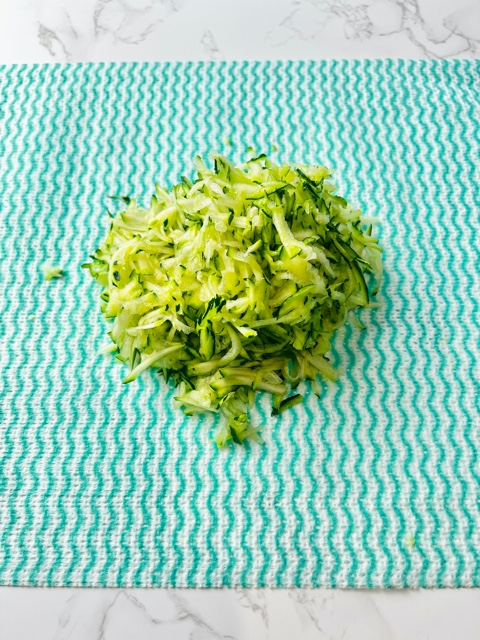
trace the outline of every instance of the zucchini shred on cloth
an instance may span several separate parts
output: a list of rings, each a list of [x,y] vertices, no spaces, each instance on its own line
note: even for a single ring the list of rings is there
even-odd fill
[[[146,368],[153,367],[179,388],[175,400],[187,415],[218,411],[224,416],[215,440],[218,446],[251,438],[261,442],[258,429],[250,424],[248,406],[252,406],[256,389],[273,395],[273,410],[276,414],[303,400],[300,394],[289,395],[303,380],[311,380],[317,395],[320,391],[317,376],[334,381],[339,376],[327,357],[333,332],[346,321],[349,311],[370,305],[366,277],[375,279],[374,296],[381,280],[381,250],[368,219],[335,193],[337,187],[328,180],[333,172],[322,166],[276,165],[263,154],[237,167],[221,155],[213,155],[214,169],[208,168],[198,156],[195,161],[198,176],[193,183],[185,178],[169,191],[158,186],[148,209],[125,197],[126,210],[115,215],[104,244],[92,255],[92,262],[84,265],[103,288],[101,308],[106,318],[113,320],[110,349],[132,369],[124,382],[131,382]]]

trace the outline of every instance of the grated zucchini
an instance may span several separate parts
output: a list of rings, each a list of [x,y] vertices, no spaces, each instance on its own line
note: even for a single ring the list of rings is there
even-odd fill
[[[45,280],[49,281],[55,278],[59,278],[63,277],[63,271],[61,268],[49,265],[50,264],[44,264],[41,268]]]
[[[92,261],[84,265],[102,287],[102,311],[113,323],[110,333],[117,359],[130,365],[131,372],[123,382],[132,382],[146,367],[153,367],[178,387],[176,401],[187,415],[220,411],[225,420],[215,440],[219,447],[231,442],[242,443],[247,437],[261,442],[260,431],[249,423],[248,408],[257,389],[272,393],[275,415],[304,400],[301,395],[287,396],[302,380],[311,380],[318,391],[317,376],[336,381],[338,374],[327,357],[333,332],[345,322],[349,311],[371,305],[367,279],[371,273],[376,283],[371,296],[378,290],[382,268],[380,247],[370,225],[363,225],[361,213],[336,194],[336,188],[329,179],[333,172],[322,166],[277,166],[263,154],[237,167],[222,155],[214,155],[212,170],[198,156],[195,161],[197,176],[194,183],[185,178],[170,190],[157,186],[149,208],[142,208],[134,199],[122,198],[126,208],[114,216],[104,244],[92,256]]]

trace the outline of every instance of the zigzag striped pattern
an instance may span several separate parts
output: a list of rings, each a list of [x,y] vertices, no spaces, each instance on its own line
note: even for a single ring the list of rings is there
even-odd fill
[[[16,585],[357,587],[480,586],[480,311],[480,100],[479,61],[378,61],[54,65],[0,67],[0,584]],[[345,326],[334,342],[333,359],[345,371],[338,384],[324,385],[321,400],[306,389],[306,403],[272,419],[269,398],[260,396],[254,411],[255,424],[263,423],[266,444],[220,451],[209,442],[216,424],[210,417],[186,418],[172,407],[174,392],[149,371],[125,387],[123,366],[98,353],[108,329],[100,316],[97,286],[80,267],[108,228],[107,195],[134,195],[147,203],[156,182],[171,184],[192,171],[192,157],[217,149],[237,162],[246,158],[247,145],[283,161],[319,162],[335,168],[340,191],[367,213],[380,217],[386,269],[378,310],[361,312],[367,331]],[[39,268],[45,261],[65,269],[65,278],[46,283]]]

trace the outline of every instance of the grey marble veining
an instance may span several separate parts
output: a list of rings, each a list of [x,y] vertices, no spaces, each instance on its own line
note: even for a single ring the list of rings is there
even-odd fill
[[[475,0],[242,0],[84,0],[25,0],[21,2],[5,2],[0,28],[0,62],[28,62],[112,60],[258,59],[273,58],[363,57],[412,57],[416,58],[475,57],[480,53],[480,1]]]
[[[191,590],[11,589],[0,590],[0,636],[6,640],[269,640],[324,640],[453,640],[478,640],[480,625],[480,592],[476,590],[407,591],[403,592],[302,590]]]
[[[5,0],[0,5],[0,63],[39,62],[189,60],[362,57],[402,57],[417,58],[478,57],[480,53],[480,0],[233,0]],[[39,589],[0,588],[0,640],[232,640],[349,639],[382,640],[396,639],[477,640],[480,636],[480,590],[407,591],[403,592],[302,590],[163,590]]]

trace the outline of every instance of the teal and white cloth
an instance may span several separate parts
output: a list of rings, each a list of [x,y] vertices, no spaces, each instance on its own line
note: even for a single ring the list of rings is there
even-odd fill
[[[480,586],[480,210],[480,62],[468,61],[384,61],[56,65],[1,67],[0,76],[0,583],[17,585],[188,586],[328,586],[347,587]],[[220,451],[210,442],[214,420],[187,418],[172,408],[174,392],[151,371],[124,387],[125,366],[97,353],[109,331],[99,312],[99,288],[80,266],[105,235],[110,195],[133,195],[147,203],[156,181],[171,184],[192,170],[192,157],[217,149],[237,162],[245,158],[247,145],[283,160],[325,164],[336,169],[340,193],[380,220],[385,272],[378,309],[361,313],[367,330],[345,327],[335,340],[334,361],[345,371],[338,384],[324,385],[322,399],[307,392],[308,402],[274,419],[268,397],[258,398],[254,421],[264,424],[265,444]],[[65,269],[64,279],[45,281],[41,268],[45,262]]]

